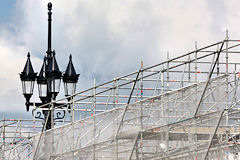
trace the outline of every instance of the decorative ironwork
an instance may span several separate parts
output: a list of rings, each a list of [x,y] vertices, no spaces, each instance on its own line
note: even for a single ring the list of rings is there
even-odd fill
[[[37,119],[41,119],[44,120],[43,116],[42,118],[42,113],[39,111],[35,112],[36,110],[34,109],[33,108],[32,113],[33,117]],[[34,115],[34,111],[35,113]]]
[[[65,110],[62,110],[62,112],[58,111],[56,114],[56,115],[58,117],[54,118],[54,120],[63,119],[64,119],[66,114]],[[63,116],[62,114],[63,112]],[[62,115],[62,116],[61,117],[61,115]]]

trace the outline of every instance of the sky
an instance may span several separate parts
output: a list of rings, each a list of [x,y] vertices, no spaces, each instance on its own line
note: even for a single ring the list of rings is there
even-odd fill
[[[199,47],[223,40],[225,37],[226,28],[229,30],[229,38],[234,39],[240,38],[240,23],[239,19],[240,15],[240,1],[236,0],[214,0],[210,1],[206,0],[167,0],[70,0],[52,0],[53,5],[52,40],[52,47],[56,52],[56,56],[59,67],[63,72],[66,68],[68,61],[69,54],[72,54],[76,71],[81,74],[79,80],[77,92],[92,86],[93,79],[95,76],[98,84],[105,81],[111,80],[115,77],[132,72],[140,68],[140,62],[143,61],[145,67],[159,63],[166,60],[166,53],[170,52],[170,58],[180,55],[186,52],[194,50],[194,44],[197,40]],[[25,100],[22,94],[22,90],[19,75],[22,71],[25,64],[28,52],[31,52],[31,59],[35,72],[39,72],[43,58],[46,53],[47,47],[47,4],[50,0],[0,0],[0,7],[0,109],[2,112],[25,111]],[[35,92],[32,100],[37,100],[37,85],[35,85]]]

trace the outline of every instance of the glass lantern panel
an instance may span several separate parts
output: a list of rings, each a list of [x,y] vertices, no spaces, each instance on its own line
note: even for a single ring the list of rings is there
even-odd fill
[[[76,89],[76,83],[64,83],[65,91],[65,95],[68,96],[74,94]]]
[[[51,92],[54,93],[59,93],[60,89],[61,79],[55,79],[51,81],[51,87],[50,85],[51,89]]]
[[[40,97],[47,97],[47,84],[38,84],[39,96]]]
[[[35,81],[22,81],[22,86],[23,94],[33,94],[34,84]]]
[[[27,94],[26,93],[25,81],[22,81],[22,90],[23,94]]]

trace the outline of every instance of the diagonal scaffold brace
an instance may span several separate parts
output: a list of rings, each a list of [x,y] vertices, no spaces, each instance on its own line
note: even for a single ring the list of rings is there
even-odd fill
[[[214,53],[217,53],[217,56],[212,68],[208,76],[208,78],[205,85],[204,89],[201,95],[201,97],[197,106],[194,116],[195,117],[197,116],[199,109],[202,103],[203,98],[205,94],[207,88],[210,82],[211,77],[218,61],[220,56],[220,54],[222,51],[224,44],[226,40],[223,40],[221,46],[219,50]]]

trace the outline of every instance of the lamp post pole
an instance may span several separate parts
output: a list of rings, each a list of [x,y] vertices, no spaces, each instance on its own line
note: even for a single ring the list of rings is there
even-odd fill
[[[51,25],[52,17],[51,19],[52,14],[51,9],[52,11],[52,4],[50,3],[48,3],[48,48],[47,53],[49,56],[52,52],[51,47]]]
[[[49,105],[44,106],[42,109],[43,117],[41,116],[41,112],[38,112],[38,116],[35,116],[35,118],[43,119],[44,121],[45,130],[53,128],[54,124],[54,119],[60,119],[65,118],[65,110],[62,117],[59,117],[59,114],[55,114],[58,116],[54,118],[54,110],[56,106],[63,105],[54,102],[60,90],[61,79],[63,79],[65,92],[65,96],[69,97],[69,96],[74,94],[76,89],[76,85],[78,81],[79,74],[76,74],[72,61],[72,57],[70,54],[68,66],[64,74],[60,71],[57,63],[55,55],[55,51],[52,51],[51,40],[51,27],[52,17],[51,19],[52,14],[51,9],[52,11],[52,4],[48,2],[48,47],[46,53],[48,54],[44,58],[42,67],[38,75],[34,72],[30,58],[30,53],[28,53],[27,60],[23,72],[20,73],[20,76],[22,83],[23,94],[26,99],[26,108],[29,112],[29,107],[34,105],[30,101],[30,99],[33,94],[34,82],[37,81],[39,93],[39,97],[42,103],[34,103],[40,106],[48,103]],[[66,104],[65,107],[71,107],[70,105]],[[68,101],[72,100],[68,97]]]
[[[48,3],[48,48],[46,54],[47,52],[47,56],[46,58],[47,62],[45,66],[46,67],[45,72],[48,72],[49,66],[51,62],[53,51],[52,53],[51,40],[51,27],[52,17],[51,19],[52,14],[51,9],[52,11],[52,4],[50,3]],[[46,110],[44,111],[44,115],[46,126],[46,130],[53,128],[53,113],[54,115],[53,106],[54,108],[53,104],[52,104],[48,106],[48,110]],[[50,91],[51,89],[49,84],[47,84],[47,97],[45,101],[42,101],[43,104],[51,102],[54,98]]]

